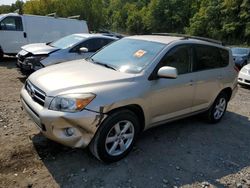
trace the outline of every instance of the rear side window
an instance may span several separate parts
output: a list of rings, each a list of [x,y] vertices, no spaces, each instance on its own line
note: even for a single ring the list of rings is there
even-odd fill
[[[18,31],[23,31],[23,26],[21,17],[10,16],[12,17],[7,17],[0,22],[0,30]]]
[[[229,55],[227,50],[224,50],[216,47],[201,45],[196,45],[195,48],[195,61],[194,70],[197,71],[212,69],[223,67],[227,66],[229,62]]]

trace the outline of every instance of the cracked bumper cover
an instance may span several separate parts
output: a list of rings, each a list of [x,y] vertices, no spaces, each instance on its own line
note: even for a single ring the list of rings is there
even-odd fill
[[[106,115],[91,111],[85,110],[79,112],[73,113],[61,112],[49,110],[47,108],[40,105],[33,100],[25,89],[22,89],[21,94],[21,99],[22,105],[25,110],[36,124],[40,131],[48,138],[64,145],[75,148],[82,148],[86,147],[90,143],[96,132],[101,121],[105,119]],[[73,128],[74,132],[73,136],[68,136],[65,132],[65,128]]]

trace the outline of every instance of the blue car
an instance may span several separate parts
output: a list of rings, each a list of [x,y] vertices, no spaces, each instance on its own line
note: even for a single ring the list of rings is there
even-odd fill
[[[234,59],[235,65],[240,69],[244,66],[248,64],[249,62],[250,64],[250,48],[244,48],[234,47],[236,48],[231,48],[233,57]]]

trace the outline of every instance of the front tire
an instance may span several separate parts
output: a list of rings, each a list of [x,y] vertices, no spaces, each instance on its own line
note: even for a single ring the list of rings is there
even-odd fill
[[[216,123],[220,121],[224,115],[226,111],[228,103],[228,97],[226,93],[225,92],[221,92],[215,100],[213,104],[207,112],[206,114],[208,122],[211,123]]]
[[[90,150],[92,154],[100,160],[108,163],[117,161],[121,159],[127,155],[132,149],[137,136],[139,131],[139,121],[136,115],[132,112],[128,110],[123,110],[112,113],[101,125],[90,144]]]

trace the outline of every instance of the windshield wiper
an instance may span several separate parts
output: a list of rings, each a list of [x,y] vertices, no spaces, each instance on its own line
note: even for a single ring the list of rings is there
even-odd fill
[[[97,64],[105,67],[116,71],[118,70],[112,66],[108,64],[102,63],[96,61],[92,58],[87,58],[90,60],[92,61],[90,62],[94,62],[92,63]]]

